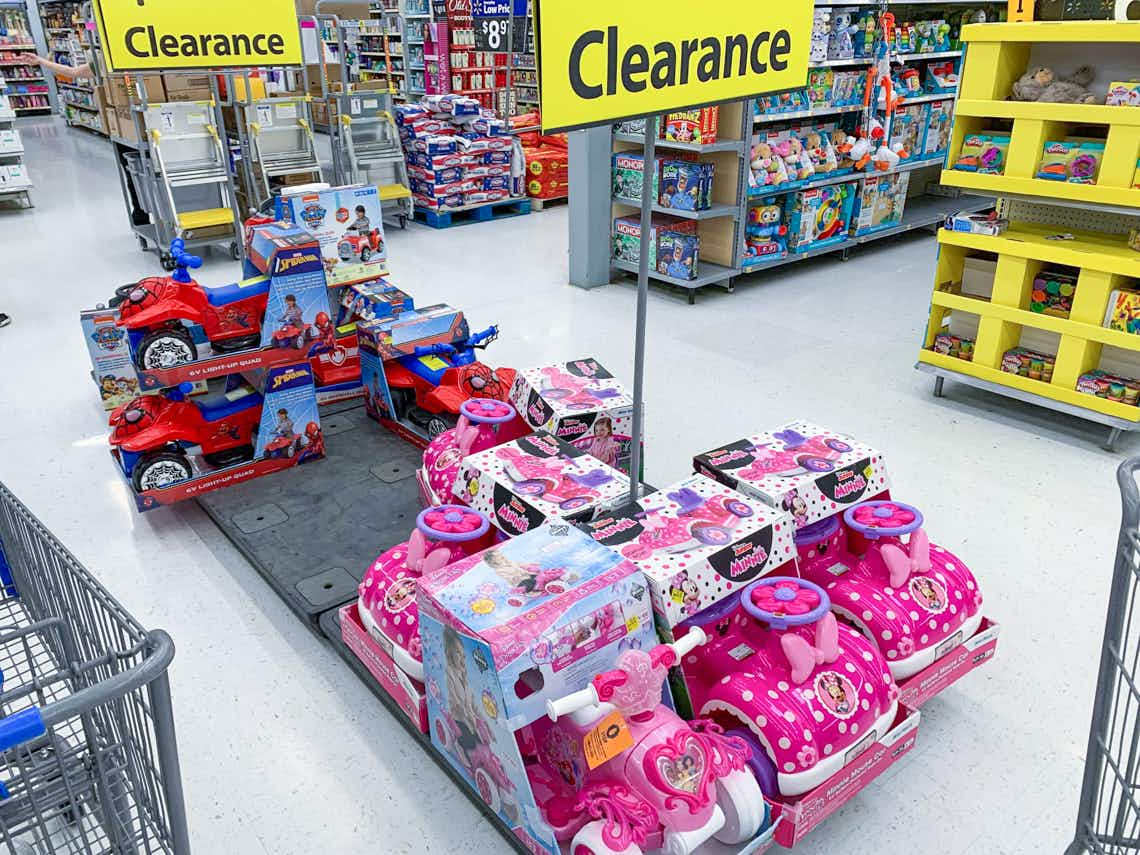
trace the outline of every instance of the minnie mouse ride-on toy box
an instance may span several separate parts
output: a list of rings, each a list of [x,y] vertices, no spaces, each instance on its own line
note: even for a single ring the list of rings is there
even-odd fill
[[[457,498],[487,515],[505,535],[515,536],[537,528],[548,520],[588,520],[597,513],[626,501],[630,492],[629,478],[582,451],[548,433],[542,431],[464,458],[453,491]]]
[[[864,499],[876,498],[888,489],[889,482],[882,454],[844,435],[798,420],[776,430],[734,442],[694,457],[695,469],[745,494],[791,513],[798,529]]]
[[[547,702],[585,689],[595,675],[613,668],[620,650],[650,651],[656,643],[649,600],[643,578],[632,565],[570,525],[558,522],[502,543],[420,579],[418,599],[431,743],[532,852],[560,855],[559,836],[567,828],[561,815],[556,826],[544,808],[547,790],[532,787],[528,761],[538,756],[528,727],[547,715]],[[673,759],[681,760],[686,744]]]
[[[585,358],[568,362],[520,370],[509,398],[531,429],[546,431],[586,451],[607,465],[629,474],[630,448],[632,429],[632,397],[622,384],[595,359]]]
[[[681,644],[692,631],[710,640],[680,658],[684,681],[696,714],[711,719],[728,735],[742,739],[752,750],[749,765],[766,797],[781,806],[775,839],[789,848],[913,747],[920,716],[899,703],[899,690],[884,659],[871,641],[835,618],[825,589],[798,577],[769,576],[754,582],[674,629]]]

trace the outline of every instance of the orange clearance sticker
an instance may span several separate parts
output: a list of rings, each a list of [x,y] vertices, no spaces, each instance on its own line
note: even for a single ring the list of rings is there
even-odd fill
[[[615,711],[600,722],[595,728],[586,735],[583,741],[584,751],[588,765],[591,770],[626,751],[633,746],[633,739],[626,721],[619,711]]]

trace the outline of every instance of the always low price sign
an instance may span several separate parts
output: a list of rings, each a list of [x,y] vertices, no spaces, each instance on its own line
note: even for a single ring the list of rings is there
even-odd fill
[[[96,13],[106,61],[110,71],[146,71],[300,65],[303,61],[294,0],[153,0],[96,0]]]
[[[758,94],[801,87],[806,84],[813,13],[813,0],[750,3],[740,0],[622,0],[538,0],[536,15],[543,128],[551,132],[747,97]]]

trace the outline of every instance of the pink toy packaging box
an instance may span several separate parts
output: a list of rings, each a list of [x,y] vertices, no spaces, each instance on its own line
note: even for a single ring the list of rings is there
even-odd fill
[[[889,479],[882,453],[847,436],[804,421],[795,421],[775,430],[739,440],[698,455],[694,459],[695,470],[774,507],[790,511],[797,529],[830,516],[857,502],[888,494]]]
[[[790,516],[701,475],[695,475],[599,517],[582,527],[593,537],[635,564],[647,578],[657,619],[666,627],[674,626],[751,582],[794,559],[793,528]]]
[[[532,852],[560,855],[556,834],[540,808],[524,761],[526,727],[547,715],[547,702],[584,689],[600,673],[612,668],[622,650],[650,650],[656,642],[649,595],[642,575],[631,564],[569,524],[555,523],[502,543],[420,580],[418,598],[429,724],[433,745]]]
[[[379,685],[394,701],[420,732],[427,733],[427,717],[426,694],[422,683],[417,683],[401,670],[362,624],[356,603],[350,603],[340,609],[340,625],[344,642],[362,662]]]
[[[633,397],[619,381],[595,359],[585,358],[564,363],[520,370],[516,377],[510,400],[531,428],[547,431],[589,453],[607,465],[629,475]]]
[[[628,499],[631,484],[626,476],[572,445],[544,431],[476,453],[464,459],[453,489],[456,498],[486,515],[499,530],[509,536],[516,536],[537,528],[546,522],[560,520],[583,521]]]

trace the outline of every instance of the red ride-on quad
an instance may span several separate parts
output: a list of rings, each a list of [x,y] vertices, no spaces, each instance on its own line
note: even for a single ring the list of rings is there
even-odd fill
[[[252,459],[263,402],[262,395],[252,391],[233,402],[225,397],[215,401],[192,402],[185,399],[190,383],[161,395],[141,396],[114,410],[108,421],[113,430],[109,443],[118,449],[124,470],[138,492],[162,488],[190,479],[195,475],[187,454],[190,449],[199,447],[205,460],[215,466],[225,466]]]
[[[201,325],[213,351],[220,353],[234,352],[258,346],[270,288],[269,278],[246,285],[239,283],[217,288],[204,288],[189,277],[188,268],[199,268],[202,263],[200,258],[186,254],[183,241],[176,239],[171,246],[171,255],[176,265],[174,273],[167,278],[151,277],[118,289],[111,305],[120,312],[116,324],[128,330],[137,367],[144,371],[168,369],[197,360],[198,354],[187,325]]]

